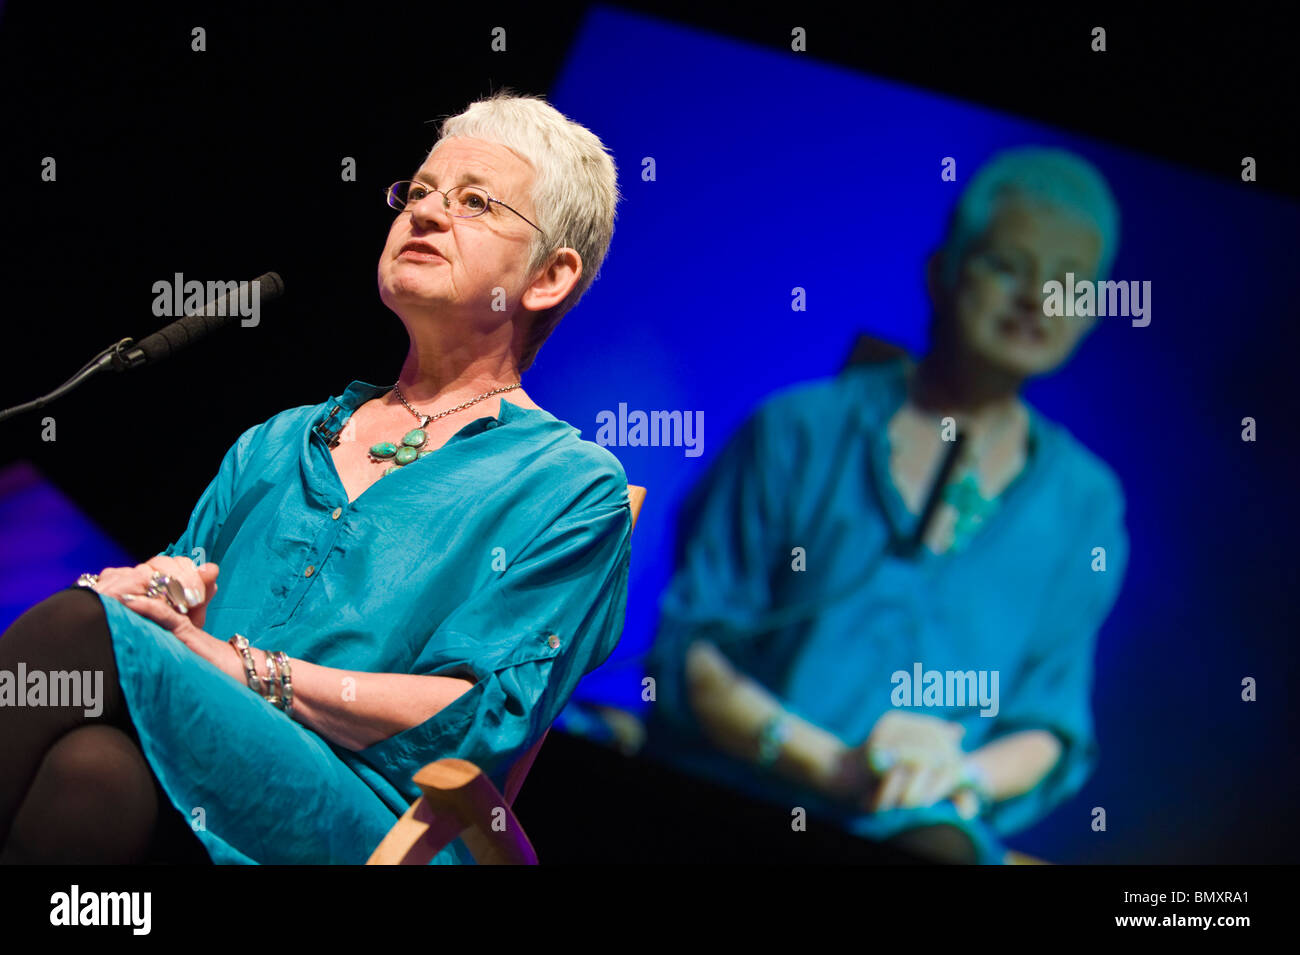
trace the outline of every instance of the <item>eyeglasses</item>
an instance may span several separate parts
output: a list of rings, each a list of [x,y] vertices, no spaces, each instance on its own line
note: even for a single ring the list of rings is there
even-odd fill
[[[515,209],[496,199],[480,188],[467,185],[458,186],[446,191],[439,190],[420,182],[407,180],[395,182],[386,190],[387,205],[400,211],[423,200],[433,193],[438,193],[443,196],[444,208],[454,216],[462,218],[471,218],[480,216],[487,212],[491,203],[495,203],[511,211],[545,236],[545,232]]]
[[[973,255],[971,260],[979,267],[1017,285],[1035,282],[1034,270],[1031,262],[1022,255],[1009,254],[997,249],[984,249]],[[1056,276],[1047,275],[1043,277],[1043,282],[1052,279],[1065,283],[1067,267],[1063,265]],[[1032,289],[1038,288],[1042,283],[1028,285]]]

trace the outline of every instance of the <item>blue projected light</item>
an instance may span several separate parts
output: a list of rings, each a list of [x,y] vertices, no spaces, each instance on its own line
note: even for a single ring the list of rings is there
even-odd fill
[[[99,571],[106,567],[134,566],[137,562],[100,530],[28,462],[21,461],[0,470],[0,633],[35,603],[72,584],[80,574]]]
[[[679,412],[699,422],[699,456],[684,447],[611,445],[632,483],[649,488],[634,540],[626,629],[619,650],[580,687],[578,699],[641,711],[642,657],[654,637],[658,600],[672,572],[674,524],[680,502],[739,424],[776,388],[836,373],[857,333],[868,332],[923,354],[930,311],[924,271],[964,182],[995,151],[1028,144],[1068,148],[1105,174],[1121,208],[1120,240],[1111,278],[1152,282],[1151,324],[1141,329],[1120,318],[1105,319],[1061,372],[1027,386],[1024,396],[1112,466],[1124,484],[1132,557],[1122,594],[1099,636],[1093,711],[1103,752],[1101,768],[1078,795],[1014,842],[1062,861],[1142,861],[1144,846],[1174,850],[1149,830],[1103,844],[1077,817],[1099,802],[1164,814],[1170,831],[1228,811],[1228,793],[1205,790],[1206,749],[1233,744],[1235,764],[1214,770],[1247,783],[1249,759],[1276,746],[1263,715],[1242,704],[1225,712],[1195,702],[1219,693],[1235,701],[1241,680],[1279,647],[1283,604],[1248,600],[1248,574],[1223,555],[1250,553],[1252,566],[1288,565],[1281,540],[1260,540],[1269,519],[1266,502],[1291,496],[1265,447],[1240,442],[1242,416],[1268,412],[1249,400],[1253,383],[1285,359],[1274,344],[1282,316],[1294,314],[1286,286],[1300,224],[1296,204],[992,110],[821,62],[619,11],[596,7],[589,13],[549,101],[597,133],[615,155],[623,197],[609,256],[586,299],[561,325],[530,374],[547,408],[594,440],[608,416]],[[1170,761],[1152,780],[1152,751],[1132,736],[1135,722]],[[1166,802],[1161,795],[1194,790],[1199,800]],[[940,179],[946,156],[956,163],[956,182]],[[1230,499],[1231,519],[1216,519],[1213,506]],[[804,291],[806,311],[791,310],[796,288]]]

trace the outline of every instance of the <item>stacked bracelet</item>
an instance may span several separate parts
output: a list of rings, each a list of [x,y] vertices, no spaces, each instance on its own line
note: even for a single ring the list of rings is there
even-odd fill
[[[292,706],[293,698],[289,657],[282,651],[268,651],[267,656],[267,674],[265,678],[258,676],[248,640],[242,635],[236,632],[228,641],[240,654],[243,661],[248,686],[269,702],[288,714]]]
[[[786,712],[780,711],[767,720],[759,732],[757,761],[759,766],[771,767],[780,756],[784,744],[791,734],[792,728]]]
[[[248,686],[260,695],[265,696],[262,680],[257,676],[255,665],[252,657],[248,640],[241,634],[235,633],[228,642],[239,652],[242,658]]]
[[[267,677],[263,680],[268,692],[265,697],[274,705],[280,707],[280,677],[276,659],[273,653],[267,652],[266,659]]]
[[[282,651],[272,651],[267,653],[267,667],[270,678],[274,685],[273,695],[268,697],[271,702],[287,713],[291,710],[293,698],[289,657]]]

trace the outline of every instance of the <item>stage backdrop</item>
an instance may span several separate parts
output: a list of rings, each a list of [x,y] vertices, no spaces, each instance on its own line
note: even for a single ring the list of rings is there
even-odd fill
[[[652,642],[659,596],[669,578],[677,506],[732,432],[765,396],[782,386],[836,372],[856,334],[865,331],[923,353],[929,309],[922,270],[964,182],[1000,148],[1030,144],[1065,147],[1092,161],[1107,177],[1121,208],[1121,236],[1112,279],[1152,281],[1151,324],[1106,318],[1062,372],[1027,387],[1026,397],[1114,467],[1125,488],[1133,555],[1122,593],[1100,635],[1094,701],[1102,755],[1099,770],[1076,797],[1011,843],[1055,861],[1106,862],[1253,860],[1276,857],[1277,838],[1293,839],[1293,778],[1281,730],[1295,687],[1292,540],[1269,532],[1293,491],[1286,465],[1291,395],[1284,393],[1296,305],[1290,287],[1300,223],[1297,206],[1250,184],[1234,185],[998,112],[820,63],[812,57],[770,51],[625,12],[596,9],[581,29],[551,100],[597,132],[615,153],[625,198],[601,279],[546,346],[528,385],[544,406],[595,439],[601,412],[669,410],[703,414],[702,455],[681,447],[612,447],[632,482],[650,489],[636,532],[626,632],[615,657],[580,687],[581,698],[641,711],[641,656]],[[1093,806],[1108,808],[1108,832],[1090,831]],[[1259,702],[1240,701],[1244,677],[1259,680]],[[1240,440],[1244,416],[1257,418],[1259,441]],[[942,158],[956,158],[958,182],[940,181]],[[807,312],[790,309],[794,287],[806,288]],[[1081,104],[1062,103],[1062,127]]]
[[[260,327],[226,333],[147,371],[95,382],[57,404],[61,443],[39,441],[35,415],[6,425],[0,497],[0,626],[81,571],[133,562],[173,541],[225,451],[245,429],[286,408],[320,402],[355,378],[391,382],[408,343],[399,323],[376,300],[373,269],[392,219],[382,188],[415,169],[437,132],[431,120],[508,81],[540,93],[605,139],[618,160],[625,199],[602,277],[542,351],[526,385],[539,403],[595,440],[601,412],[674,410],[704,415],[701,455],[682,447],[611,447],[648,496],[635,536],[627,631],[615,657],[580,687],[581,698],[640,710],[641,657],[653,635],[680,501],[742,420],[774,389],[836,372],[856,334],[865,331],[923,352],[928,311],[922,269],[967,178],[998,149],[1021,144],[1059,145],[1087,157],[1109,178],[1122,210],[1122,232],[1113,278],[1153,282],[1151,325],[1106,319],[1062,373],[1028,388],[1028,398],[1114,467],[1125,486],[1132,554],[1123,592],[1100,635],[1094,701],[1102,764],[1077,797],[1011,843],[1056,862],[1294,861],[1296,776],[1285,731],[1296,684],[1291,452],[1297,206],[1257,185],[1212,178],[1066,132],[1075,120],[1106,109],[1086,96],[1061,103],[1056,129],[819,62],[814,56],[764,49],[605,7],[589,11],[551,88],[519,81],[549,70],[565,46],[537,28],[521,68],[467,51],[445,71],[396,48],[381,11],[362,12],[341,40],[333,18],[259,12],[256,30],[234,11],[210,10],[211,53],[190,52],[191,13],[177,7],[146,31],[108,8],[77,30],[15,30],[12,6],[6,9],[0,70],[20,93],[4,103],[13,190],[4,260],[8,407],[47,391],[113,340],[153,332],[151,283],[174,274],[227,280],[280,270],[290,294]],[[199,423],[198,435],[168,447],[165,469],[121,438],[161,404],[166,425]],[[60,184],[34,182],[42,156],[59,156]],[[339,157],[356,157],[360,180],[340,181]],[[1089,830],[1091,807],[1107,807],[1108,832]],[[1252,144],[1223,143],[1225,172]],[[1239,701],[1244,677],[1258,679],[1259,702]],[[1257,419],[1258,441],[1239,440],[1244,416]],[[956,159],[958,181],[940,181],[943,157]],[[806,289],[807,312],[791,311],[792,288]],[[546,10],[546,23],[578,14]],[[100,516],[82,520],[72,500]]]

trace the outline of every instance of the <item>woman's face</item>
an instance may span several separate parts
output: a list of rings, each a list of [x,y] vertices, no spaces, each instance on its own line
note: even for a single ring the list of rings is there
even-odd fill
[[[463,315],[493,323],[508,321],[515,311],[526,284],[525,272],[534,228],[517,215],[493,202],[485,214],[471,218],[455,218],[444,208],[442,194],[432,193],[398,213],[391,227],[377,270],[381,300],[397,314],[422,310]],[[537,218],[530,196],[533,174],[532,166],[503,145],[465,137],[454,137],[442,141],[412,178],[444,191],[461,184],[475,184],[535,222]],[[437,257],[402,250],[412,239],[430,244],[436,249]]]
[[[939,318],[950,322],[959,350],[980,363],[1021,378],[1050,372],[1064,362],[1097,318],[1045,316],[1043,284],[1054,279],[1065,284],[1067,271],[1074,273],[1074,281],[1094,280],[1100,254],[1100,238],[1093,227],[1039,204],[1012,199],[1002,203],[984,236],[970,246],[950,301],[950,314]]]

